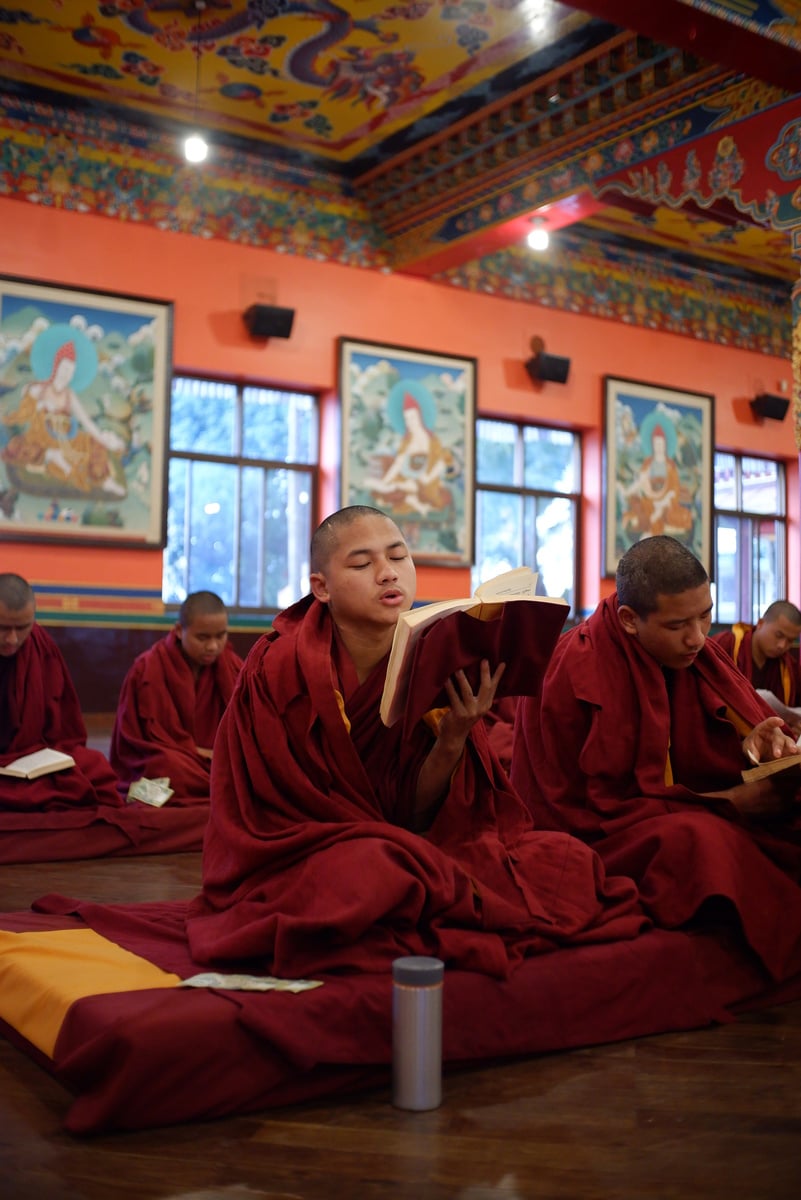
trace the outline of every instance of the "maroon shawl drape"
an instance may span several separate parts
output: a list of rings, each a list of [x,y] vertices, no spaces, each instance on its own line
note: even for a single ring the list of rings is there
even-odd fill
[[[57,812],[61,810],[102,806],[120,808],[114,773],[102,753],[86,747],[87,734],[77,695],[61,652],[49,634],[39,624],[35,625],[15,656],[9,683],[8,707],[11,727],[7,748],[0,756],[0,765],[4,766],[21,756],[49,747],[71,754],[77,763],[74,768],[29,780],[0,776],[0,811],[6,813]]]
[[[215,663],[203,668],[197,680],[181,649],[178,634],[174,630],[136,658],[122,685],[111,742],[110,760],[118,777],[121,795],[126,796],[130,783],[144,776],[150,778],[169,777],[174,793],[169,802],[171,807],[194,802],[209,802],[211,761],[197,753],[196,746],[212,747],[220,720],[233,690],[243,662],[228,643]]]
[[[326,606],[307,599],[275,619],[273,631],[253,647],[220,727],[213,766],[211,813],[204,846],[203,893],[191,906],[188,930],[193,957],[207,963],[253,960],[286,976],[340,968],[383,971],[397,955],[435,953],[451,964],[503,977],[518,957],[569,942],[631,937],[644,926],[631,883],[606,879],[599,858],[580,842],[560,834],[533,832],[527,812],[490,752],[482,729],[475,730],[432,829],[424,837],[405,828],[420,767],[434,741],[424,722],[404,742],[401,722],[387,730],[378,715],[386,661],[360,686],[346,652],[339,646]]]
[[[667,928],[683,925],[712,897],[725,897],[734,904],[749,942],[775,977],[801,966],[801,860],[795,823],[760,823],[743,819],[729,802],[703,798],[701,792],[724,789],[741,782],[741,770],[748,765],[741,751],[741,735],[725,716],[728,707],[751,727],[773,714],[719,646],[708,639],[694,664],[686,670],[664,671],[619,624],[616,595],[604,601],[592,616],[559,640],[539,699],[522,699],[518,710],[511,776],[539,826],[573,832],[594,845],[610,870],[634,877],[651,916]],[[665,778],[669,754],[674,783]]]

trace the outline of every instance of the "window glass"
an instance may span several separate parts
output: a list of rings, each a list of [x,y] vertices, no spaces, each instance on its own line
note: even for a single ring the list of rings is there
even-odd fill
[[[218,593],[230,608],[281,610],[308,591],[308,552],[317,482],[318,411],[316,397],[261,388],[241,388],[226,383],[178,378],[174,380],[166,544],[164,558],[162,595],[166,603],[180,603],[189,592],[207,588]]]
[[[236,558],[236,531],[237,466],[213,462],[193,462],[190,468],[189,509],[190,539],[188,583],[188,592],[206,589],[216,592],[228,606],[234,603],[234,565]]]
[[[576,435],[568,431],[528,426],[523,428],[523,437],[525,453],[524,485],[528,487],[570,493],[577,490],[576,465],[577,453],[576,449],[577,443]]]
[[[754,624],[772,601],[786,596],[786,571],[785,474],[783,463],[753,457],[718,453],[715,457],[715,518],[714,623],[728,625],[741,621]]]
[[[317,453],[316,437],[317,431],[316,405],[313,396],[282,392],[261,388],[245,388],[243,395],[243,458],[309,463],[315,460]]]
[[[516,448],[518,435],[516,425],[509,422],[478,420],[476,432],[476,470],[477,478],[481,483],[506,485],[515,479]]]
[[[562,596],[574,608],[577,591],[577,550],[578,494],[580,475],[580,441],[576,433],[516,422],[479,420],[477,426],[476,552],[473,574],[473,587],[506,570],[525,564],[540,574],[539,590],[547,595]]]
[[[548,596],[563,596],[574,607],[575,521],[575,505],[567,498],[555,498],[548,500],[538,499],[537,504],[536,529],[537,533],[536,568],[540,575],[541,590]]]
[[[237,390],[235,385],[212,381],[179,377],[174,378],[171,395],[170,430],[170,445],[172,450],[190,451],[195,453],[230,454],[235,451]]]
[[[736,518],[721,516],[716,519],[716,549],[715,602],[714,621],[723,624],[732,624],[738,619],[737,615],[740,610],[740,592],[738,574],[740,525]]]
[[[522,497],[515,493],[488,491],[483,491],[479,488],[476,495],[476,564],[473,583],[474,588],[483,582],[505,571],[521,565],[529,565],[535,569],[533,560],[527,563],[523,551],[523,508]]]
[[[743,457],[742,462],[742,508],[745,512],[782,514],[784,506],[780,497],[779,478],[780,466],[771,460]]]

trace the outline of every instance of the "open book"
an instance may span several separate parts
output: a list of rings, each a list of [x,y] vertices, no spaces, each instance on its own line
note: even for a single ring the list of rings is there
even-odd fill
[[[789,707],[782,702],[772,691],[765,689],[756,689],[761,698],[772,708],[775,713],[782,717],[784,721],[792,727],[801,723],[801,708],[797,707]],[[801,743],[801,736],[798,741]]]
[[[47,774],[75,766],[75,759],[68,754],[49,748],[45,748],[30,754],[20,757],[0,769],[0,775],[29,779],[34,779]]]
[[[741,774],[744,782],[754,782],[770,775],[792,769],[797,769],[801,767],[801,753],[789,756],[762,762],[752,768],[743,770]]]
[[[500,662],[507,663],[495,697],[536,694],[570,608],[565,599],[535,595],[537,576],[527,566],[513,569],[481,584],[473,597],[435,602],[401,613],[394,634],[380,710],[381,720],[390,727],[403,716],[407,732],[429,709],[449,703],[443,685],[458,670],[463,669],[474,692],[479,688],[481,659],[487,659],[493,672]]]

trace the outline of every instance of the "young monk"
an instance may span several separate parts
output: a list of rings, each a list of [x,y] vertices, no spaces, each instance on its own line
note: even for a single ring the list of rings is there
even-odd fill
[[[311,594],[275,618],[273,629],[252,649],[219,730],[212,770],[211,813],[204,846],[202,895],[191,905],[188,929],[193,958],[200,963],[251,960],[287,976],[334,969],[385,970],[397,955],[435,953],[451,964],[503,977],[517,958],[568,943],[631,936],[644,927],[633,884],[606,878],[598,857],[582,843],[563,834],[535,833],[524,807],[488,747],[482,719],[492,703],[503,666],[482,663],[480,688],[474,695],[461,671],[446,685],[449,707],[428,714],[404,741],[403,722],[383,727],[378,710],[398,614],[412,606],[416,571],[400,529],[378,509],[356,506],[336,512],[315,531],[311,549]]]
[[[637,543],[619,561],[616,593],[601,603],[594,615],[559,639],[538,698],[520,700],[516,722],[511,777],[541,827],[571,832],[594,846],[611,872],[632,876],[653,919],[664,928],[678,928],[713,907],[717,917],[737,915],[747,941],[775,979],[801,970],[801,853],[796,796],[800,775],[793,770],[753,783],[742,783],[741,771],[758,762],[799,752],[791,737],[720,647],[708,637],[712,607],[709,579],[701,563],[677,540],[660,534]]]
[[[65,822],[72,830],[91,820],[90,810],[120,806],[114,774],[103,754],[87,747],[87,734],[77,695],[62,654],[49,634],[35,620],[35,594],[27,581],[14,573],[1,573],[0,578],[0,766],[47,747],[69,753],[75,760],[76,766],[31,780],[0,776],[0,814],[0,833],[5,829],[16,832],[56,827],[59,818],[42,819],[41,814],[79,809],[85,811],[83,816],[70,815]],[[34,821],[28,821],[19,814],[40,814]]]
[[[174,630],[136,658],[123,683],[111,739],[110,761],[118,776],[121,795],[126,796],[131,783],[144,777],[151,779],[168,777],[174,793],[169,802],[171,806],[208,801],[213,742],[223,713],[231,697],[242,662],[228,642],[228,615],[221,597],[207,590],[189,594],[181,606]]]
[[[767,608],[755,626],[744,623],[735,624],[731,629],[712,636],[731,657],[741,671],[752,683],[755,688],[771,692],[783,706],[796,707],[801,704],[801,666],[797,649],[792,649],[801,634],[801,611],[788,600],[777,600]],[[787,722],[796,738],[801,734],[801,720],[792,720]]]

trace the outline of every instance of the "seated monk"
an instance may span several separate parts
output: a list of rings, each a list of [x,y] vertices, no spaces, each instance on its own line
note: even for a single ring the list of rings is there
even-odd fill
[[[123,682],[111,739],[110,760],[118,776],[120,792],[125,797],[131,783],[144,777],[151,779],[168,777],[174,794],[170,799],[171,806],[209,800],[212,748],[219,723],[233,690],[242,662],[228,642],[227,610],[221,598],[209,590],[189,594],[181,606],[178,621],[171,632],[137,657]]]
[[[289,977],[333,970],[385,971],[398,955],[435,954],[452,965],[503,978],[520,958],[570,943],[630,938],[645,927],[634,886],[629,880],[607,879],[598,856],[578,840],[559,833],[535,833],[524,806],[489,747],[483,721],[493,702],[503,666],[482,662],[480,683],[474,695],[462,671],[445,684],[449,706],[429,713],[404,737],[404,721],[384,727],[378,712],[398,614],[412,606],[416,573],[406,542],[396,524],[374,507],[355,506],[331,515],[314,533],[311,550],[311,594],[276,617],[271,631],[252,648],[219,729],[212,769],[210,817],[204,844],[202,893],[190,905],[187,927],[193,960],[210,964],[253,962],[254,968]]]
[[[610,873],[629,875],[638,884],[642,901],[656,924],[669,929],[714,918],[743,936],[775,980],[801,969],[801,845],[796,770],[744,784],[741,771],[756,762],[799,753],[784,727],[720,647],[708,637],[712,607],[710,583],[703,565],[678,540],[660,534],[636,543],[619,561],[615,591],[589,618],[559,639],[538,697],[521,699],[516,720],[511,777],[539,826],[573,833],[595,847]]]
[[[20,575],[0,573],[0,766],[47,747],[71,754],[76,766],[30,780],[0,775],[0,832],[4,829],[36,828],[40,822],[28,823],[18,815],[80,809],[88,811],[103,807],[120,808],[114,773],[103,754],[86,746],[87,734],[78,698],[61,652],[49,634],[35,620],[35,599],[32,587]],[[76,828],[76,818],[70,817],[69,825]]]
[[[737,623],[730,629],[712,636],[722,646],[755,688],[771,692],[781,705],[792,708],[801,705],[801,666],[797,650],[793,648],[801,633],[801,611],[787,600],[778,600],[769,605],[755,626],[745,623]],[[801,735],[801,718],[792,719],[783,713],[795,737]]]

